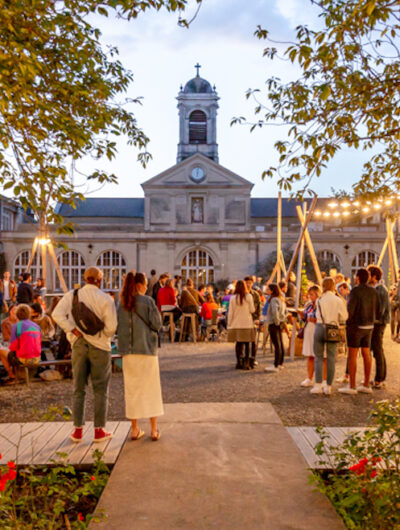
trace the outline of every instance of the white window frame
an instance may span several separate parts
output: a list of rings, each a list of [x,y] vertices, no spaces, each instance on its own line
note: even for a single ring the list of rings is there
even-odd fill
[[[353,258],[351,271],[353,276],[359,268],[366,267],[371,264],[376,264],[379,258],[379,254],[374,251],[370,250],[365,250],[360,252]]]
[[[13,277],[17,283],[19,279],[19,275],[25,272],[31,255],[31,250],[23,250],[17,254],[14,260],[13,271]],[[39,260],[38,257],[38,253],[36,253],[34,258],[30,269],[30,273],[32,276],[33,283],[37,278],[42,277],[42,267],[38,265]]]
[[[103,274],[103,280],[101,286],[102,290],[116,292],[120,290],[122,286],[124,278],[127,272],[127,267],[125,257],[118,251],[109,249],[102,252],[98,257],[96,261],[96,266],[102,270]],[[110,255],[110,259],[105,259],[108,254]]]
[[[84,282],[84,274],[86,267],[85,259],[80,252],[71,249],[62,252],[56,257],[62,274],[66,283],[68,290],[72,290],[76,284],[82,285]],[[62,288],[55,270],[54,271],[54,285],[56,291],[62,291]],[[68,264],[63,264],[64,256],[68,256]],[[73,263],[76,256],[78,259],[78,264]]]
[[[197,288],[201,284],[205,285],[215,282],[215,268],[214,261],[210,254],[205,250],[201,248],[189,250],[182,259],[181,268],[181,272],[183,283],[190,277]]]

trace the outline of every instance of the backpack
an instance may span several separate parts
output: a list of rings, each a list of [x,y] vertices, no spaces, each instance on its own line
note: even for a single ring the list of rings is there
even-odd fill
[[[105,325],[99,317],[89,308],[82,302],[79,302],[78,293],[78,289],[74,289],[73,296],[72,310],[71,312],[77,326],[84,334],[91,335],[95,335],[104,329]]]

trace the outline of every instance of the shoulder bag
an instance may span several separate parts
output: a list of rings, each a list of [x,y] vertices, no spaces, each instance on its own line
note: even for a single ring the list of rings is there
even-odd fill
[[[324,319],[319,301],[317,303],[322,321],[324,329],[324,342],[328,342],[337,343],[342,341],[342,335],[341,330],[338,324],[327,324]]]

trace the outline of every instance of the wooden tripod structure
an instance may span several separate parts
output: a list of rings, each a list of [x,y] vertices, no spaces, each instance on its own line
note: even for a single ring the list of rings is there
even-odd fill
[[[387,251],[388,251],[389,263],[389,269],[391,272],[392,282],[396,283],[400,280],[398,272],[399,270],[399,265],[397,252],[395,240],[394,235],[394,229],[396,222],[398,216],[386,216],[386,238],[383,246],[381,252],[377,265],[381,266],[382,262]]]
[[[281,191],[278,194],[277,219],[277,255],[276,262],[269,279],[267,283],[272,283],[276,275],[277,277],[277,282],[281,281],[281,276],[286,277],[287,274],[282,249],[282,200]]]
[[[49,258],[50,270],[52,265],[54,266],[61,286],[64,293],[68,291],[67,287],[58,262],[51,239],[45,231],[40,231],[39,234],[35,238],[33,242],[31,254],[25,271],[29,273],[35,257],[37,255],[38,264],[39,262],[42,267],[42,275],[45,287],[47,287],[48,276],[47,271],[47,258]],[[52,284],[52,274],[50,274],[50,279]]]

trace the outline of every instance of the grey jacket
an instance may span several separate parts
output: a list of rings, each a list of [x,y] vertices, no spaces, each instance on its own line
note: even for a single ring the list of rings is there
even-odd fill
[[[118,353],[123,354],[156,355],[158,340],[158,332],[162,324],[160,314],[156,306],[154,301],[151,297],[142,295],[136,295],[135,300],[135,311],[131,312],[125,310],[120,303],[118,310],[118,325],[117,329],[118,343]],[[138,313],[142,318],[138,317]]]
[[[286,321],[287,315],[286,305],[284,301],[278,297],[274,297],[270,300],[269,304],[266,317],[266,325],[272,324],[279,325]]]

